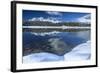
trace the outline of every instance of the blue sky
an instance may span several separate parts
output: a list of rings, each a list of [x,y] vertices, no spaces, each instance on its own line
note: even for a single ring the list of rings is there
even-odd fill
[[[72,12],[62,12],[48,11],[42,11],[28,10],[23,10],[23,18],[24,20],[28,20],[34,18],[40,18],[41,17],[43,19],[47,19],[48,18],[57,20],[66,22],[70,22],[74,21],[75,22],[76,20],[76,23],[78,19],[84,17],[88,15],[90,15],[90,13],[86,13]],[[89,16],[88,18],[90,19]]]

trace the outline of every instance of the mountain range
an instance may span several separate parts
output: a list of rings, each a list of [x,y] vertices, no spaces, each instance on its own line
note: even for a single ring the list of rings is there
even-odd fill
[[[90,26],[91,24],[90,23],[80,22],[58,22],[56,23],[48,21],[42,21],[36,20],[34,21],[23,21],[23,26]]]

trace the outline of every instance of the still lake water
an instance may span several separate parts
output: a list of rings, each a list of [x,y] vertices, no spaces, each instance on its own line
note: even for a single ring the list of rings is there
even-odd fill
[[[43,52],[48,52],[53,53],[57,55],[63,55],[68,52],[72,50],[72,48],[73,48],[78,45],[87,41],[90,40],[90,34],[91,36],[90,30],[86,30],[86,31],[70,32],[54,32],[56,33],[48,32],[38,33],[34,32],[36,33],[32,32],[23,32],[23,54],[24,56],[32,53]]]

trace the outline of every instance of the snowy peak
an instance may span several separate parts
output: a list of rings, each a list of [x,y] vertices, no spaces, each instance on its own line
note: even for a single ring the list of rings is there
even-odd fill
[[[78,22],[90,24],[91,22],[91,15],[89,14],[87,15],[86,15],[77,19]]]
[[[48,17],[49,18],[37,17],[39,18],[33,18],[28,20],[31,21],[42,21],[47,22],[58,23],[63,22],[57,19],[58,18]]]

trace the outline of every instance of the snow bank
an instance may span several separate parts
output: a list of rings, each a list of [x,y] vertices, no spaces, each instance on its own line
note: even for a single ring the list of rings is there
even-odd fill
[[[73,49],[71,52],[67,53],[63,56],[59,56],[51,53],[41,52],[43,53],[36,53],[28,55],[23,57],[23,63],[28,63],[41,62],[55,61],[64,61],[62,60],[67,61],[72,61],[79,60],[77,61],[82,60],[86,60],[90,59],[91,53],[91,42],[89,41],[85,42],[87,43],[83,43],[79,45],[74,48]]]
[[[29,63],[38,62],[42,62],[55,61],[62,61],[64,59],[63,56],[58,56],[54,54],[50,53],[46,53],[45,52],[41,53],[37,53],[28,55],[23,57],[23,63]]]
[[[91,53],[91,43],[92,42],[88,41],[87,42],[79,45],[74,48],[73,49],[72,51],[64,55],[64,60],[68,61],[73,60],[73,61],[78,60],[86,60],[90,59]]]

